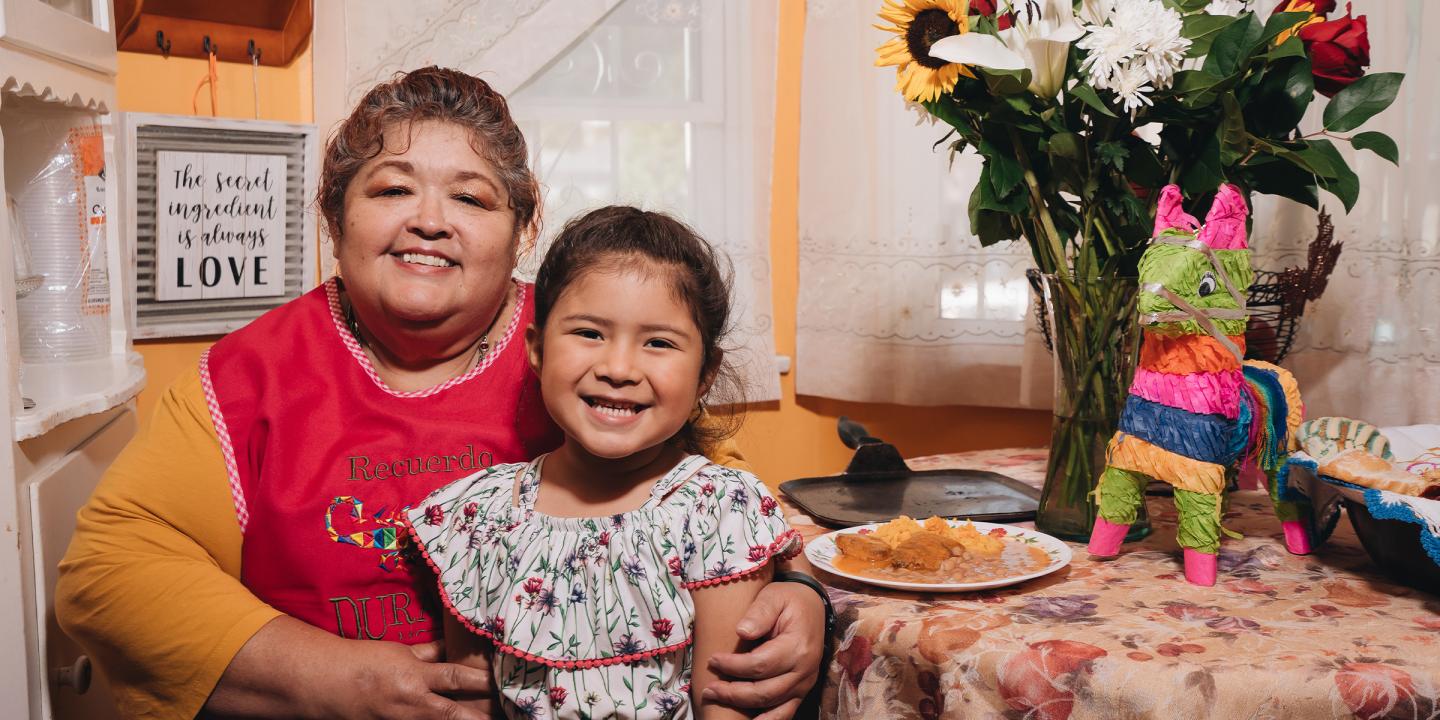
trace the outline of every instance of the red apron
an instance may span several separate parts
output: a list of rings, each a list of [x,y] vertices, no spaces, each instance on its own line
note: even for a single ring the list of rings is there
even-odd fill
[[[533,316],[529,286],[520,286],[520,310],[477,368],[430,390],[399,394],[385,387],[340,317],[336,280],[266,314],[216,343],[201,360],[200,369],[209,407],[222,446],[243,537],[241,580],[261,599],[285,613],[344,637],[421,643],[440,636],[434,579],[422,562],[414,562],[400,523],[404,509],[440,486],[493,464],[522,461],[558,446],[561,436],[543,408],[537,381],[526,360],[523,333]]]

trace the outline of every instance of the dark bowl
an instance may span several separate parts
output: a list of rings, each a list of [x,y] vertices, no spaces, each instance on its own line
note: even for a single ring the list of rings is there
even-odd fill
[[[1375,519],[1362,500],[1357,502],[1342,492],[1346,496],[1343,502],[1355,532],[1374,563],[1393,579],[1402,584],[1433,594],[1440,595],[1440,567],[1434,563],[1421,545],[1421,526],[1397,519]]]
[[[1404,520],[1375,518],[1366,506],[1363,488],[1331,477],[1316,474],[1313,462],[1292,465],[1289,475],[1294,488],[1308,497],[1314,507],[1333,507],[1337,501],[1344,507],[1357,536],[1374,564],[1398,583],[1440,596],[1440,566],[1429,557],[1421,542],[1421,526]],[[1307,472],[1292,472],[1300,466]],[[1323,532],[1320,541],[1329,536],[1329,532]]]

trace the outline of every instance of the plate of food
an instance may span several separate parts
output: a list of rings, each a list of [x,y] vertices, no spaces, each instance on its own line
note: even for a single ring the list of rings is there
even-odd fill
[[[815,565],[832,574],[881,587],[927,592],[965,592],[1008,586],[1049,574],[1070,564],[1073,552],[1064,542],[1040,532],[1007,525],[932,517],[922,522],[903,516],[889,522],[859,526],[828,533],[807,544],[806,557]]]

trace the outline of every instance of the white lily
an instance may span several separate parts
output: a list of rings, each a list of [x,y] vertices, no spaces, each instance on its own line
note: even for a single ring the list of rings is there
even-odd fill
[[[1057,95],[1064,80],[1065,65],[1070,44],[1084,35],[1084,29],[1076,22],[1072,0],[1015,0],[1012,6],[1015,17],[1014,26],[999,32],[999,37],[977,32],[970,32],[941,39],[931,46],[930,56],[950,62],[1001,70],[1029,69],[1032,74],[1029,90],[1042,98],[1052,98]]]

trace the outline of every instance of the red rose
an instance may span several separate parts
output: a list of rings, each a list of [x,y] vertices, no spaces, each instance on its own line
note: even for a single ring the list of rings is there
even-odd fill
[[[536,577],[531,577],[526,580],[521,588],[528,594],[533,595],[539,593],[543,587],[543,579]]]
[[[429,506],[425,512],[426,522],[432,526],[438,526],[444,523],[444,511],[438,504]]]
[[[552,707],[557,708],[561,707],[565,701],[568,695],[568,691],[564,688],[559,686],[552,686],[549,690],[549,697]]]
[[[708,496],[713,494],[715,489],[713,483],[707,482],[702,485],[701,490],[703,494]]]
[[[997,9],[996,0],[972,0],[970,6],[970,13],[985,16],[992,16],[996,14]],[[1005,13],[998,18],[998,29],[1002,30],[1009,29],[1013,24],[1013,13]]]
[[[671,620],[663,618],[652,621],[652,633],[657,640],[665,641],[673,630],[673,624]]]
[[[607,530],[600,533],[598,540],[598,544],[608,546],[610,539],[610,534]]]
[[[464,514],[467,519],[475,517],[478,512],[478,502],[470,502],[465,505],[463,509]]]
[[[677,556],[673,556],[667,561],[670,573],[674,576],[680,576],[682,572],[682,566],[680,558]]]
[[[1281,0],[1275,7],[1271,14],[1286,12],[1309,12],[1313,15],[1326,16],[1335,9],[1338,0]]]
[[[749,562],[760,562],[766,559],[769,554],[768,548],[763,545],[757,545],[749,547],[748,558]]]
[[[778,506],[777,501],[768,496],[761,497],[760,508],[761,514],[768,516],[773,515]]]
[[[1364,75],[1364,67],[1370,65],[1370,48],[1366,15],[1350,18],[1351,8],[1347,2],[1346,16],[1332,20],[1309,24],[1300,29],[1299,35],[1311,59],[1316,90],[1329,98]]]

